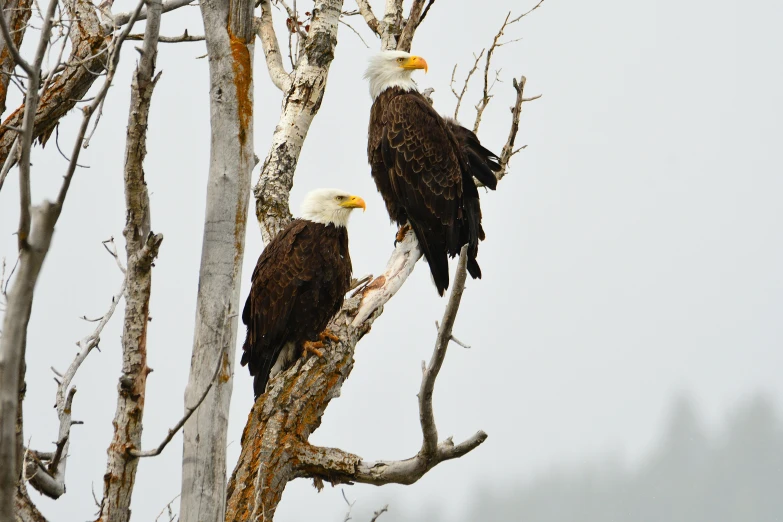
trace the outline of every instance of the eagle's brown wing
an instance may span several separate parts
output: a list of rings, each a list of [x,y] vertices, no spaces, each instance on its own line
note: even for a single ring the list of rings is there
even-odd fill
[[[380,146],[384,165],[388,173],[388,178],[399,206],[403,207],[427,259],[436,285],[440,294],[449,286],[448,255],[456,256],[467,232],[468,223],[463,212],[463,179],[468,167],[455,138],[446,123],[418,92],[396,95],[389,102],[383,115],[383,128]]]
[[[295,220],[272,240],[260,256],[252,276],[252,286],[243,311],[242,319],[247,328],[247,336],[243,346],[242,365],[249,364],[250,374],[254,376],[254,389],[257,396],[263,393],[271,369],[286,342],[297,339],[300,333],[295,330],[306,326],[307,317],[292,317],[299,295],[307,291],[320,264],[316,258],[317,252],[316,239],[304,220]]]

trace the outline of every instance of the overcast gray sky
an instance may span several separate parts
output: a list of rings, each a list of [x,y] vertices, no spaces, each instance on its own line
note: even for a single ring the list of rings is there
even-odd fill
[[[481,194],[486,239],[478,255],[484,279],[469,282],[454,334],[473,348],[452,347],[437,383],[434,407],[441,437],[465,438],[480,428],[490,434],[487,442],[469,456],[439,466],[412,487],[346,487],[357,521],[389,502],[388,522],[428,506],[453,514],[469,504],[471,491],[502,479],[526,478],[556,466],[612,454],[633,464],[651,447],[673,396],[688,391],[710,422],[758,389],[783,400],[783,270],[783,159],[783,103],[780,98],[783,3],[771,0],[743,3],[703,0],[642,2],[549,0],[506,34],[523,40],[499,49],[495,63],[501,78],[479,134],[489,148],[500,151],[508,132],[512,76],[527,76],[527,94],[544,96],[524,107],[518,143],[529,146],[516,157],[496,193]],[[155,445],[181,415],[191,353],[209,150],[207,65],[203,43],[161,45],[158,66],[164,72],[154,94],[145,167],[151,195],[153,229],[166,235],[154,273],[149,348],[150,375],[143,441]],[[75,343],[93,328],[77,317],[102,315],[122,278],[100,241],[121,234],[124,221],[122,173],[130,78],[135,52],[127,48],[98,131],[79,161],[92,167],[77,172],[37,289],[29,335],[25,434],[34,448],[47,449],[56,437],[55,386],[48,366],[64,370],[75,355]],[[421,360],[429,357],[443,306],[422,263],[357,348],[355,369],[311,441],[336,446],[370,459],[408,458],[417,452],[421,438],[416,404]],[[370,51],[343,25],[325,99],[305,144],[292,197],[294,213],[307,190],[324,186],[342,187],[367,199],[368,212],[354,215],[349,229],[355,274],[380,273],[391,251],[394,233],[366,164],[366,129],[371,101],[362,74]],[[73,417],[86,423],[73,428],[65,497],[55,502],[34,497],[50,520],[87,520],[95,512],[90,487],[100,496],[119,376],[121,309],[103,333],[100,353],[92,353],[77,375]],[[446,114],[454,110],[448,82],[455,62],[461,78],[476,52],[488,44],[511,7],[519,14],[535,1],[437,2],[416,35],[413,51],[427,59],[431,72],[416,77],[422,87],[435,87],[435,106]],[[141,462],[133,502],[134,520],[152,520],[180,490],[181,439],[179,435],[160,457]],[[276,519],[342,520],[345,509],[339,486],[317,494],[308,481],[296,481],[287,488]],[[259,46],[255,59],[256,153],[263,158],[279,114],[281,95],[269,81]],[[53,196],[66,166],[52,142],[33,154],[33,201]],[[241,432],[252,403],[252,381],[245,368],[237,367],[231,412],[229,466],[237,461]],[[14,261],[19,186],[14,170],[0,194],[0,254]],[[200,33],[197,7],[164,16],[163,34]],[[249,223],[241,299],[246,297],[252,268],[262,247],[257,225]],[[61,148],[69,151],[79,117],[72,113],[60,127]],[[460,119],[472,123],[479,82],[474,81]],[[357,16],[351,21],[375,50],[378,44]]]

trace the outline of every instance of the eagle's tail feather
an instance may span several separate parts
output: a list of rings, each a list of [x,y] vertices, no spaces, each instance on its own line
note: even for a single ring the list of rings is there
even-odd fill
[[[440,296],[442,296],[449,285],[449,276],[448,259],[447,255],[448,249],[443,237],[440,237],[436,234],[427,234],[423,227],[414,220],[409,220],[424,255],[429,265],[433,280]]]
[[[495,190],[497,186],[497,179],[494,172],[500,170],[500,166],[487,155],[483,158],[479,157],[473,149],[468,149],[468,158],[470,165],[472,175],[484,185],[492,190]]]
[[[476,260],[478,251],[478,244],[480,239],[483,240],[485,236],[481,223],[481,215],[480,202],[478,196],[474,197],[466,197],[465,203],[468,237],[466,242],[468,245],[468,256],[467,269],[472,278],[481,278],[481,270]]]

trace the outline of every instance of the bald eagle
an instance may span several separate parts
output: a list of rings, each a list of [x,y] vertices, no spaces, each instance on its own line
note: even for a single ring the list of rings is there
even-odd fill
[[[361,198],[336,189],[320,189],[308,193],[302,205],[302,217],[294,220],[269,243],[260,255],[252,275],[252,286],[242,314],[242,321],[248,327],[241,360],[241,366],[249,365],[250,374],[254,377],[255,398],[264,393],[269,379],[293,365],[298,357],[309,351],[319,354],[325,338],[338,339],[325,329],[330,319],[339,311],[350,285],[352,269],[346,227],[351,211],[356,208],[366,209],[365,202]]]
[[[391,219],[401,227],[396,240],[402,240],[409,224],[415,233],[428,264],[439,294],[443,295],[449,284],[448,258],[457,255],[463,245],[468,244],[468,270],[473,278],[481,278],[481,271],[476,259],[479,241],[485,237],[481,222],[479,196],[474,177],[491,189],[496,189],[497,179],[494,173],[500,170],[497,155],[483,147],[475,134],[452,119],[442,118],[418,90],[410,75],[417,69],[427,70],[427,62],[422,58],[399,51],[386,51],[373,56],[365,73],[373,100],[368,133],[368,159],[376,185],[384,200]]]

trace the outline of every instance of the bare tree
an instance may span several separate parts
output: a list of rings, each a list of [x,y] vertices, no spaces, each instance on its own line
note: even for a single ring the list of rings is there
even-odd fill
[[[130,12],[112,12],[112,0],[104,0],[98,7],[87,0],[50,0],[45,12],[29,0],[8,0],[0,17],[0,110],[5,110],[9,85],[22,90],[23,103],[6,117],[0,129],[0,186],[15,167],[19,177],[18,265],[0,277],[0,294],[4,307],[0,355],[0,520],[45,521],[28,496],[27,484],[55,500],[64,494],[74,408],[79,406],[72,380],[90,353],[99,345],[101,333],[121,300],[125,299],[121,373],[101,499],[96,499],[100,521],[128,521],[139,460],[159,455],[181,428],[184,435],[180,516],[181,521],[272,520],[286,484],[297,477],[310,477],[320,488],[324,481],[336,483],[411,484],[443,461],[461,457],[479,446],[487,436],[482,430],[461,443],[439,439],[432,404],[435,381],[453,337],[452,331],[464,290],[466,255],[463,249],[429,363],[424,365],[418,404],[423,441],[418,453],[405,461],[369,461],[341,449],[312,446],[307,440],[352,369],[354,348],[406,280],[422,254],[412,233],[397,245],[381,276],[361,279],[329,327],[340,339],[321,357],[302,360],[275,379],[254,405],[243,435],[241,455],[227,486],[226,442],[239,311],[239,294],[252,169],[259,162],[253,150],[253,58],[255,37],[261,42],[270,79],[283,95],[282,111],[254,189],[256,215],[264,241],[269,241],[290,221],[289,196],[299,158],[311,125],[323,101],[340,25],[347,25],[343,0],[314,0],[311,10],[302,13],[282,0],[200,1],[205,35],[160,36],[161,19],[167,13],[190,4],[191,0],[140,0]],[[153,449],[141,448],[147,377],[147,331],[153,267],[164,237],[153,232],[148,184],[156,180],[155,170],[144,168],[152,95],[160,74],[156,74],[157,43],[203,41],[209,58],[211,143],[206,209],[192,358],[183,415]],[[126,261],[122,262],[112,239],[103,243],[122,273],[119,288],[91,333],[78,342],[79,352],[65,372],[55,370],[58,431],[52,448],[40,451],[24,444],[23,411],[27,333],[36,285],[83,150],[96,130],[126,40],[142,40],[132,81],[124,164]],[[46,144],[67,112],[80,106],[81,122],[66,160],[62,184],[53,201],[32,206],[30,159],[34,143]],[[367,0],[357,0],[358,12],[384,49],[410,50],[415,33],[432,8],[435,0],[414,0],[406,17],[402,0],[385,0],[383,17],[376,17]],[[484,87],[476,109],[475,131],[492,96],[491,58],[506,28],[528,14],[507,17],[488,51],[480,53],[458,96],[458,108],[483,57]],[[508,139],[499,158],[504,168],[521,147],[514,148],[523,101],[524,77],[512,82],[516,93]],[[275,11],[285,14],[290,67],[286,65],[274,24]],[[38,39],[30,62],[19,51],[33,24],[38,28]],[[131,34],[136,21],[147,20],[143,34]]]

